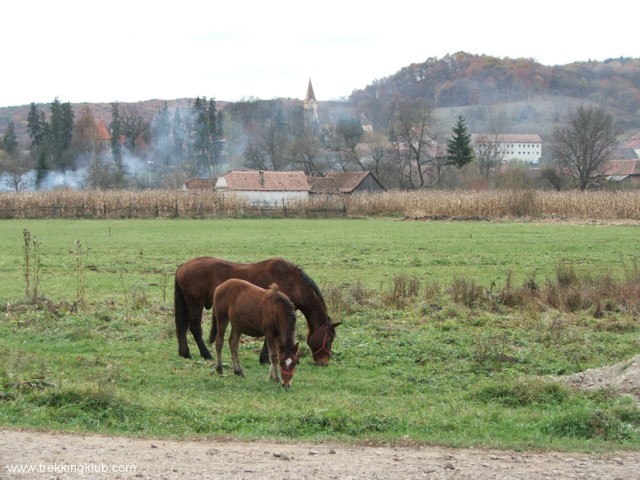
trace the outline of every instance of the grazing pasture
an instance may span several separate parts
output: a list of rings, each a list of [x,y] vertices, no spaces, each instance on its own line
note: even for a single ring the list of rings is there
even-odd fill
[[[589,451],[640,447],[640,414],[636,398],[608,391],[580,392],[554,380],[555,376],[620,362],[640,353],[638,225],[618,225],[509,222],[408,221],[397,219],[365,219],[63,220],[3,220],[0,224],[0,299],[3,308],[0,325],[0,425],[147,436],[227,436],[250,438],[417,442],[504,448],[550,448]],[[178,357],[173,319],[173,275],[178,264],[204,254],[244,263],[280,255],[300,265],[321,287],[338,328],[330,365],[324,369],[313,366],[302,328],[295,388],[286,390],[268,381],[269,367],[257,363],[262,341],[245,340],[239,350],[246,378],[216,375],[213,362]],[[206,331],[211,315],[206,311],[203,325]]]

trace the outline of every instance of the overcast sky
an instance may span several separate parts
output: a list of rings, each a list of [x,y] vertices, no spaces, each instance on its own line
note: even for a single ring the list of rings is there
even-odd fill
[[[392,75],[405,66],[460,51],[509,58],[532,58],[546,66],[619,57],[640,57],[638,18],[630,9],[634,2],[620,0],[571,2],[562,0],[522,2],[489,0],[428,1],[414,0],[327,0],[308,2],[303,0],[141,1],[10,0],[0,3],[0,107],[37,103],[49,103],[57,96],[61,102],[103,102],[206,97],[227,102],[253,97],[263,99],[286,97],[303,99],[310,78],[318,101],[340,99],[378,79]]]

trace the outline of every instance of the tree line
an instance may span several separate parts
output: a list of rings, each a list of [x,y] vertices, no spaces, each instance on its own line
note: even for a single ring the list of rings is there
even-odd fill
[[[433,118],[431,106],[424,100],[397,96],[388,109],[389,120],[384,129],[366,129],[354,110],[339,105],[333,119],[331,105],[314,112],[298,100],[249,100],[227,104],[221,112],[215,100],[197,97],[185,108],[163,106],[152,115],[144,114],[137,104],[111,104],[110,123],[101,125],[87,104],[80,108],[76,119],[71,105],[55,99],[49,106],[48,115],[32,103],[27,120],[29,144],[21,146],[17,140],[14,125],[10,122],[0,144],[0,168],[6,185],[17,191],[28,187],[28,181],[40,189],[49,172],[81,172],[81,188],[180,187],[186,179],[194,177],[212,178],[229,168],[245,168],[267,170],[302,170],[311,175],[323,175],[329,170],[370,171],[389,189],[508,187],[588,188],[596,172],[615,150],[621,130],[612,117],[601,108],[583,106],[571,112],[562,124],[554,130],[551,156],[533,178],[529,169],[509,161],[499,146],[500,122],[497,114],[492,131],[473,143],[464,116],[460,114],[449,132],[441,132]]]

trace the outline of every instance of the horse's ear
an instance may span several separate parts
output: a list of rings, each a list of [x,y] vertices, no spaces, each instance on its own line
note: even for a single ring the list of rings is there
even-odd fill
[[[294,353],[297,357],[299,350],[299,342],[298,342],[294,345],[293,350]]]
[[[331,324],[334,328],[342,324],[342,322],[335,322],[337,323],[333,323]]]

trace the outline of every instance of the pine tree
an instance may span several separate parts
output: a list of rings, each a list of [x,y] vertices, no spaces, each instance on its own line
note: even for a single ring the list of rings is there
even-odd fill
[[[11,120],[7,125],[7,129],[3,137],[0,147],[5,151],[11,156],[15,156],[18,151],[18,143],[14,124]]]
[[[447,141],[447,165],[453,165],[460,170],[463,167],[474,159],[474,152],[471,143],[471,136],[466,126],[464,116],[459,113],[457,122],[453,129],[452,137]]]
[[[32,142],[32,146],[36,147],[42,145],[46,131],[46,125],[44,113],[38,109],[35,103],[31,103],[29,113],[27,119],[27,130]]]
[[[113,157],[119,159],[122,157],[121,142],[121,137],[123,134],[123,127],[119,111],[118,103],[116,102],[111,104],[112,108],[112,120],[109,125],[109,129],[111,134],[110,140],[112,151]]]

